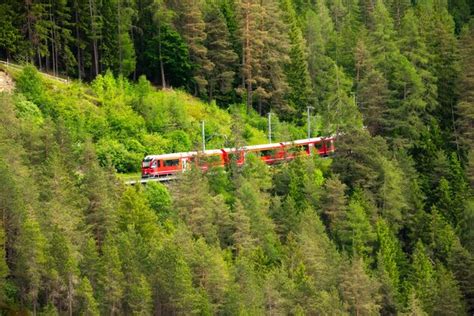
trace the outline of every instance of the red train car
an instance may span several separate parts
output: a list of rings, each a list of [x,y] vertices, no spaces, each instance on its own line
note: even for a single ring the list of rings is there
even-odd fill
[[[335,151],[334,142],[333,137],[320,137],[314,138],[298,140],[291,142],[274,143],[268,144],[248,146],[241,148],[228,148],[209,150],[202,152],[196,152],[198,151],[146,156],[142,162],[142,178],[167,176],[186,171],[193,165],[197,165],[201,169],[206,170],[210,167],[215,166],[223,166],[230,163],[234,159],[239,166],[245,164],[245,156],[249,154],[257,155],[263,161],[267,164],[272,164],[291,160],[298,156],[307,156],[313,153],[323,156],[327,156]]]

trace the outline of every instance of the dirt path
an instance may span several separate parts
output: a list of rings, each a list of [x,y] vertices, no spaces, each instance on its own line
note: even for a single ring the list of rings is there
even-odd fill
[[[15,87],[15,86],[13,81],[9,75],[4,72],[0,70],[0,93],[3,92],[12,93]]]

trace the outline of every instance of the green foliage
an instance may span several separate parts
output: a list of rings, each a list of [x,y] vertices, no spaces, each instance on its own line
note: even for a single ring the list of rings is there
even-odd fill
[[[1,64],[0,80],[10,75],[17,88],[0,96],[0,309],[8,314],[158,314],[162,315],[215,314],[327,314],[331,315],[360,314],[460,315],[474,313],[473,210],[472,186],[474,182],[473,117],[473,31],[469,1],[393,1],[221,0],[217,1],[123,0],[26,1],[6,0],[0,6],[0,58],[28,64],[19,68]],[[205,121],[206,147],[210,149],[267,143],[267,113],[272,111],[272,142],[306,138],[306,106],[315,106],[310,113],[311,135],[334,135],[336,153],[326,160],[316,155],[269,167],[255,155],[248,154],[243,167],[213,168],[204,173],[196,167],[168,184],[148,183],[145,188],[123,186],[116,173],[138,172],[144,155],[199,150],[202,145],[200,122]],[[71,76],[85,81],[56,80],[37,71],[34,66],[53,75]]]

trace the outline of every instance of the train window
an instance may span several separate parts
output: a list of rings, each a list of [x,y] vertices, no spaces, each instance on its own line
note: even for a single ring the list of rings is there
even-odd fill
[[[163,166],[166,167],[178,166],[179,164],[179,159],[174,159],[170,160],[164,160],[163,162]]]
[[[289,148],[288,151],[288,152],[293,153],[297,153],[303,150],[304,150],[303,146],[293,146]]]
[[[214,163],[218,163],[222,161],[222,159],[220,155],[212,155],[210,156],[206,156],[202,158],[201,157],[201,162],[205,163],[209,163],[213,164]]]
[[[274,155],[274,151],[272,150],[264,150],[260,152],[261,154],[261,156],[272,156]]]
[[[151,165],[151,168],[155,168],[159,166],[159,161],[153,161]]]
[[[303,147],[304,151],[308,151],[309,149],[309,145],[303,145]]]
[[[152,160],[152,158],[145,158],[143,161],[143,167],[147,168],[150,167],[150,164]]]
[[[238,153],[229,153],[228,156],[230,161],[236,161],[240,159],[241,158],[241,154],[240,152]]]
[[[316,142],[318,143],[314,143],[315,148],[319,149],[318,150],[322,149],[323,145],[323,143],[321,142]]]

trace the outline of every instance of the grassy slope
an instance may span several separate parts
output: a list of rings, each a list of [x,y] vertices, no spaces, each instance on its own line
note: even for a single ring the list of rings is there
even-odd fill
[[[108,74],[88,84],[77,81],[64,82],[45,75],[40,75],[45,95],[45,104],[36,104],[44,112],[54,116],[65,125],[78,145],[89,139],[95,144],[99,159],[103,165],[110,165],[121,173],[130,173],[134,178],[139,170],[140,161],[144,155],[201,149],[201,120],[206,122],[207,148],[220,148],[231,145],[238,138],[235,131],[239,132],[241,140],[245,145],[267,143],[266,129],[267,125],[266,119],[255,113],[245,114],[245,106],[235,105],[226,111],[213,103],[206,103],[180,90],[156,90],[147,81],[142,80],[135,84],[116,78]],[[304,137],[304,129],[280,122],[274,117],[273,140],[280,141]],[[23,74],[21,68],[0,65],[0,67],[16,80]]]

